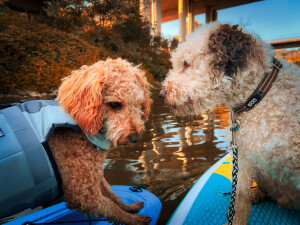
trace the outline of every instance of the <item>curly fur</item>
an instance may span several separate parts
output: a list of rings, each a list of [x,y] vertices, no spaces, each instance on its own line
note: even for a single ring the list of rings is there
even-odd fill
[[[236,136],[239,148],[239,168],[236,207],[236,214],[234,218],[234,224],[247,224],[247,217],[250,213],[251,207],[251,201],[257,201],[266,195],[277,201],[279,206],[290,206],[300,210],[300,127],[299,122],[300,98],[300,70],[294,65],[280,59],[283,67],[269,92],[255,108],[242,114],[239,118],[242,126]],[[213,23],[188,37],[187,41],[179,45],[177,50],[172,55],[173,69],[169,73],[163,84],[163,89],[160,95],[164,98],[165,102],[173,107],[176,114],[199,114],[203,109],[214,107],[224,102],[231,109],[236,107],[245,102],[255,89],[265,74],[271,72],[273,52],[272,48],[258,37],[228,24]],[[250,187],[253,181],[257,182],[260,189],[256,194],[250,193]]]
[[[130,224],[149,224],[150,220],[147,216],[132,214],[139,211],[142,207],[144,203],[138,202],[134,203],[130,206],[123,204],[119,197],[113,193],[103,175],[103,165],[105,161],[106,151],[96,150],[95,146],[89,141],[83,132],[95,137],[100,129],[104,130],[107,139],[116,145],[121,144],[127,144],[130,140],[130,135],[140,135],[144,129],[144,123],[149,114],[151,101],[150,96],[149,85],[141,71],[124,60],[120,59],[115,60],[109,59],[105,61],[100,61],[90,66],[83,66],[78,70],[73,71],[70,76],[64,79],[62,84],[59,89],[58,99],[63,109],[70,114],[84,132],[75,131],[70,129],[64,128],[56,129],[48,142],[59,170],[62,180],[64,196],[69,208],[79,210],[86,214],[97,216],[102,215],[115,223]],[[110,104],[118,101],[121,107],[113,108]]]
[[[246,68],[248,61],[243,60],[247,57],[251,61],[258,63],[262,61],[260,58],[263,54],[263,46],[256,42],[255,38],[249,34],[242,32],[242,29],[239,30],[237,25],[231,27],[230,25],[226,24],[218,27],[215,32],[211,33],[209,39],[208,48],[210,52],[214,57],[211,63],[211,67],[215,70],[214,74],[218,76],[219,71],[223,71],[226,75],[231,77],[235,75],[238,70],[242,70]]]

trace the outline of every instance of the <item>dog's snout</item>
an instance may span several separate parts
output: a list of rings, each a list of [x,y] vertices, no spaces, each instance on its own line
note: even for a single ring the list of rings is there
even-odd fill
[[[164,100],[165,98],[166,93],[165,92],[164,90],[161,90],[159,94],[160,99]]]
[[[132,134],[131,133],[128,137],[128,138],[131,143],[137,143],[140,139],[140,134],[136,133]]]

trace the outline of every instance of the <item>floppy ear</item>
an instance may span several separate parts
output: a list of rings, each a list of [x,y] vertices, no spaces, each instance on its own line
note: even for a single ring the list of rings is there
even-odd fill
[[[83,66],[78,70],[72,72],[70,76],[64,78],[62,85],[60,86],[57,98],[60,102],[60,104],[65,111],[68,112],[80,127],[82,131],[92,136],[96,136],[99,131],[102,127],[103,115],[102,116],[103,106],[103,101],[102,90],[106,79],[104,70],[101,69],[101,68],[90,66]]]
[[[258,45],[254,37],[251,35],[243,32],[242,29],[238,29],[238,25],[231,26],[228,24],[222,24],[215,30],[211,34],[209,38],[208,49],[212,53],[213,57],[211,64],[212,68],[214,71],[215,76],[221,72],[221,74],[225,73],[225,75],[234,78],[237,71],[245,69],[249,61],[250,60],[255,59],[259,60],[259,57],[263,56],[263,45]]]
[[[146,79],[143,73],[141,72],[136,74],[137,79],[140,84],[141,85],[144,92],[145,99],[142,105],[143,107],[143,111],[144,113],[142,117],[143,120],[147,120],[150,113],[152,100],[150,97],[150,90],[149,90],[151,86]]]

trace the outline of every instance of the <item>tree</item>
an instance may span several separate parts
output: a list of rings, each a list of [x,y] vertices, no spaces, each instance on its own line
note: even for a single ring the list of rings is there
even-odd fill
[[[163,39],[161,43],[161,47],[163,51],[169,51],[169,44],[168,39]]]
[[[114,55],[123,57],[136,64],[142,64],[154,74],[160,74],[155,77],[163,77],[166,73],[170,65],[167,61],[170,59],[168,41],[159,36],[153,37],[150,32],[151,28],[149,21],[145,19],[140,10],[140,0],[76,0],[69,0],[65,1],[59,0],[48,0],[46,11],[52,11],[47,15],[51,15],[52,19],[50,25],[62,30],[79,36],[95,46],[104,47]],[[161,58],[163,62],[157,61]],[[166,54],[161,54],[163,50]]]
[[[87,23],[85,15],[86,10],[87,6],[83,0],[50,0],[45,2],[46,7],[43,9],[46,13],[47,17],[39,18],[39,22],[43,22],[46,23],[52,27],[58,28],[58,29],[66,32],[71,33],[77,34],[80,29]]]
[[[174,36],[170,44],[170,50],[173,51],[177,48],[179,43],[179,39],[177,35],[175,36]]]

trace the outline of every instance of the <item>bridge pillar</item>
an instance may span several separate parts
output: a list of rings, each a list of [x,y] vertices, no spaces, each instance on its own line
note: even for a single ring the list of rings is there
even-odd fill
[[[192,33],[194,31],[195,27],[195,23],[194,19],[195,17],[194,15],[193,2],[192,0],[188,0],[188,33]]]
[[[206,24],[207,24],[209,23],[217,20],[217,11],[212,9],[212,7],[210,6],[206,8]]]
[[[151,23],[154,31],[154,35],[157,36],[161,35],[161,24],[162,20],[161,13],[161,0],[152,0],[151,3]]]
[[[185,41],[186,31],[186,17],[187,13],[186,6],[186,0],[178,0],[178,7],[179,23],[179,42],[181,42]]]

